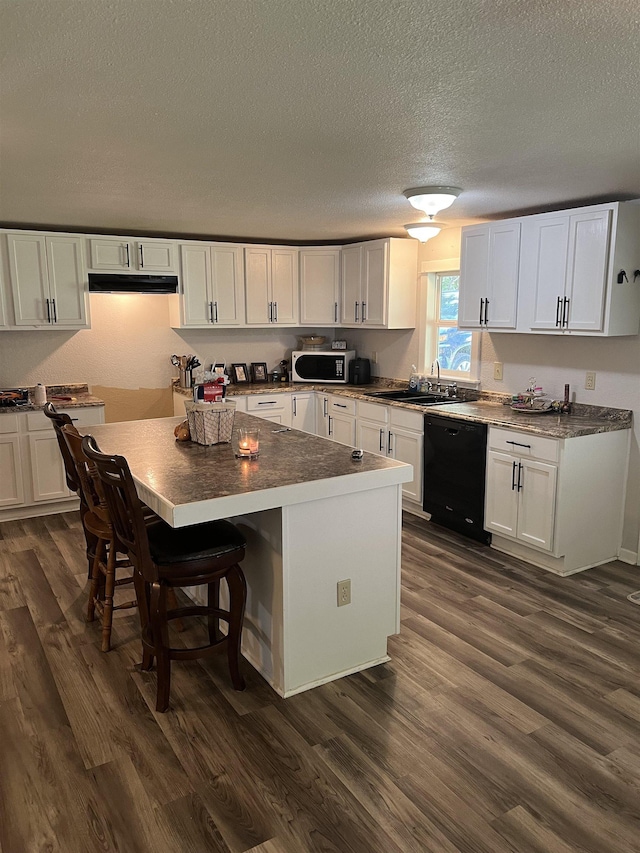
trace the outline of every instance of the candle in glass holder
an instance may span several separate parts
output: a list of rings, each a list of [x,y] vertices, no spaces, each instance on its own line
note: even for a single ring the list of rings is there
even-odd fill
[[[236,456],[242,458],[256,458],[259,454],[259,429],[248,429],[242,428],[237,430],[237,449]]]

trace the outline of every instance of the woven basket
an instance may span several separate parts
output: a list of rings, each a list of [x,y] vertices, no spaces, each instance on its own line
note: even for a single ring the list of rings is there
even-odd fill
[[[236,402],[226,400],[220,403],[197,403],[190,401],[185,401],[185,407],[192,441],[204,445],[210,445],[231,442],[232,437]]]

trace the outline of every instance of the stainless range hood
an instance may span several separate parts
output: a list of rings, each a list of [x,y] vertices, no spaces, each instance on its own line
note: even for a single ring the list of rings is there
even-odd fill
[[[174,294],[178,292],[178,277],[171,275],[143,275],[104,273],[88,273],[89,292],[100,293],[131,293],[154,294]]]

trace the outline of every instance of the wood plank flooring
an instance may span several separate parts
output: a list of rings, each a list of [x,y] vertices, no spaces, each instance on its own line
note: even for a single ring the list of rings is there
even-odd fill
[[[246,691],[239,695],[230,688],[224,658],[174,664],[170,712],[154,713],[155,673],[141,672],[136,612],[122,610],[115,619],[112,652],[101,654],[98,623],[84,624],[87,584],[79,517],[71,513],[0,525],[0,847],[4,853],[34,851],[156,853],[305,853],[309,851],[355,853],[631,853],[640,849],[640,607],[625,598],[640,587],[640,569],[617,562],[563,579],[407,516],[404,527],[402,631],[388,642],[391,662],[288,699],[279,699],[245,661]]]

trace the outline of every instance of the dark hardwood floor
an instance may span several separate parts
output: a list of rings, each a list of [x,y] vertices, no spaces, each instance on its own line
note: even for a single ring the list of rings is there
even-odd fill
[[[155,714],[155,673],[141,672],[136,611],[122,611],[115,617],[111,653],[100,653],[100,623],[84,624],[87,584],[78,515],[64,515],[0,524],[0,846],[4,853],[31,851],[155,853],[221,851],[264,853],[302,853],[306,851],[476,853],[631,853],[640,849],[640,607],[625,598],[640,587],[640,569],[617,562],[563,579],[409,517],[405,518],[402,631],[389,642],[391,662],[283,701],[244,663],[247,691],[239,695],[230,688],[224,654],[211,662],[174,663],[170,712]]]

